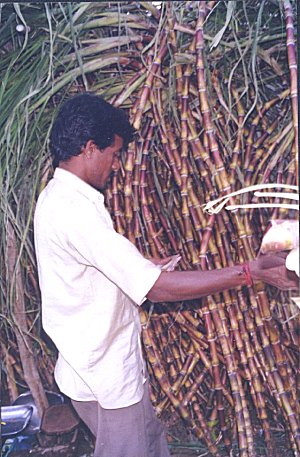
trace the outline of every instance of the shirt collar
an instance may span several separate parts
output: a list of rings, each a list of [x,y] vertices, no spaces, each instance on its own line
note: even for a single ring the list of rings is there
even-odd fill
[[[61,182],[65,184],[70,187],[72,187],[74,191],[76,191],[80,193],[90,200],[95,201],[100,201],[104,204],[104,196],[97,190],[78,177],[74,174],[68,171],[61,168],[57,167],[54,172],[53,178],[57,181]]]

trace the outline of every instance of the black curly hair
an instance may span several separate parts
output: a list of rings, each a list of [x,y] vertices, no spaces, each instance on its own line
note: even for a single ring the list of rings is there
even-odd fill
[[[100,150],[113,144],[115,134],[119,135],[123,140],[123,148],[127,147],[129,142],[133,141],[133,136],[135,131],[129,122],[125,113],[122,109],[114,107],[100,96],[90,93],[84,93],[73,97],[66,101],[61,108],[54,122],[50,136],[50,150],[53,157],[53,163],[56,167],[60,161],[66,161],[72,157],[80,154],[83,148],[89,140],[93,141]]]

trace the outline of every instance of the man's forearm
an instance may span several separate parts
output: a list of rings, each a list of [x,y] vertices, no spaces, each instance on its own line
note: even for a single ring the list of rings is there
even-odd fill
[[[215,293],[247,284],[247,278],[242,265],[225,268],[219,270],[205,271],[163,272],[147,295],[147,298],[154,302],[173,302],[183,300],[195,299]]]

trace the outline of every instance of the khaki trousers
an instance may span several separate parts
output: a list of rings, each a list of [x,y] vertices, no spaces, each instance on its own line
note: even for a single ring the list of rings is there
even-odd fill
[[[94,457],[170,457],[170,455],[164,431],[160,421],[157,418],[150,400],[149,391],[149,384],[147,380],[144,386],[144,392],[143,399],[138,403],[125,408],[115,409],[104,409],[96,402],[81,402],[72,400],[72,403],[79,416],[85,423],[96,438]]]

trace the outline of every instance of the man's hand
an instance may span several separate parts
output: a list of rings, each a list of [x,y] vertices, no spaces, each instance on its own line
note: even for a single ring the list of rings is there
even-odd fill
[[[262,255],[257,258],[249,263],[249,267],[251,275],[254,280],[260,280],[268,284],[276,287],[282,290],[298,290],[299,286],[299,279],[296,274],[288,270],[285,265],[286,258],[288,253],[282,252],[277,254],[267,255]]]

